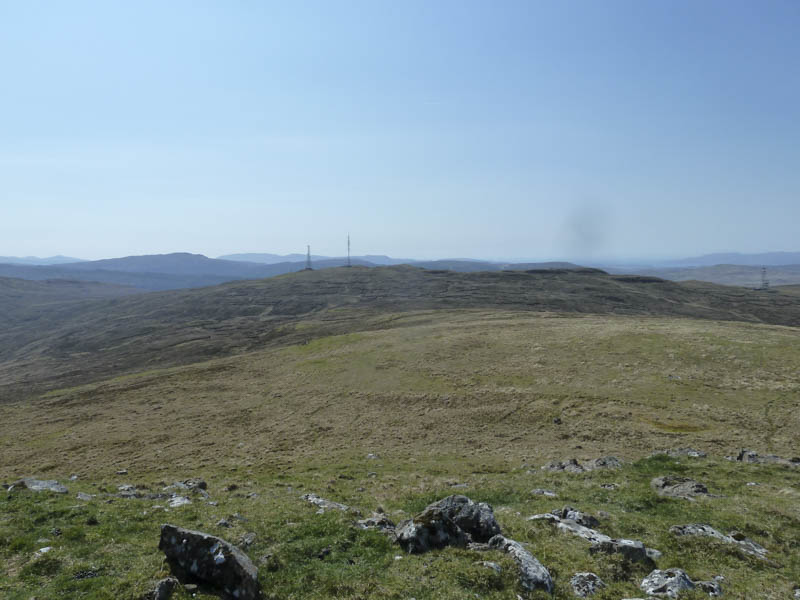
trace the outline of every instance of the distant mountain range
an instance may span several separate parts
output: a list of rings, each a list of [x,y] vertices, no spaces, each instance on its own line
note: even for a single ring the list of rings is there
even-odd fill
[[[59,255],[55,256],[43,258],[31,256],[25,257],[16,257],[0,256],[0,264],[13,264],[36,265],[50,265],[83,262],[81,259]]]
[[[306,257],[301,254],[280,255],[267,253],[233,254],[214,259],[199,254],[172,253],[166,254],[134,256],[88,261],[59,256],[47,258],[27,257],[0,257],[0,276],[30,280],[64,280],[102,282],[150,291],[203,287],[239,280],[266,278],[304,270]],[[761,254],[713,254],[647,266],[618,265],[609,267],[595,265],[610,272],[638,274],[678,281],[694,279],[729,285],[752,287],[759,285],[761,264],[768,266],[768,277],[774,285],[800,284],[800,252],[773,252]],[[351,264],[370,267],[406,264],[432,270],[445,270],[461,272],[556,269],[580,269],[585,268],[570,262],[542,262],[520,263],[466,259],[423,260],[397,259],[382,255],[364,255],[351,257]],[[347,258],[312,255],[312,266],[315,270],[347,265]]]
[[[18,264],[0,264],[0,277],[6,277],[33,280],[61,279],[100,282],[132,287],[149,291],[204,287],[239,280],[267,278],[303,270],[305,266],[305,256],[301,260],[270,263],[260,263],[253,261],[214,259],[198,254],[181,253],[147,255],[50,265]],[[503,264],[460,259],[456,260],[426,261],[409,261],[411,265],[433,270],[447,270],[461,272],[540,269],[572,269],[580,266],[569,263],[543,263]],[[400,260],[382,256],[352,257],[351,265],[372,267],[396,265]],[[322,269],[347,265],[347,258],[312,257],[313,269]],[[262,255],[237,255],[250,257]]]

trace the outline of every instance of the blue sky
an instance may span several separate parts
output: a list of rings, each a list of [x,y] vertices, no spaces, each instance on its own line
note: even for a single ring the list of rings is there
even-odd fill
[[[179,251],[217,255],[234,252],[302,252],[308,242],[317,254],[343,254],[348,231],[356,254],[381,253],[405,257],[574,258],[595,259],[682,256],[718,251],[800,250],[800,2],[789,1],[509,1],[297,2],[225,1],[51,2],[0,0],[0,255],[66,254],[87,258]]]

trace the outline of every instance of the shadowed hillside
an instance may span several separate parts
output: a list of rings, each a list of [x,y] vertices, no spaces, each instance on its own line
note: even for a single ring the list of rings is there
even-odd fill
[[[69,315],[43,316],[34,323],[11,325],[0,333],[0,396],[8,399],[59,386],[82,383],[122,373],[191,362],[288,343],[294,343],[323,335],[384,328],[384,313],[436,309],[504,309],[574,313],[675,316],[792,325],[800,325],[800,297],[697,283],[681,284],[639,276],[612,276],[598,270],[553,270],[459,273],[403,267],[346,268],[301,272],[265,280],[232,283],[210,288],[156,293],[82,304]]]

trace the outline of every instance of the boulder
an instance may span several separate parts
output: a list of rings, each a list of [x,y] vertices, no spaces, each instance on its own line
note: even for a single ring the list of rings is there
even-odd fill
[[[605,587],[605,583],[596,574],[589,572],[585,572],[581,573],[576,573],[570,580],[570,584],[576,597],[585,598],[594,594],[600,589]]]
[[[723,595],[723,592],[720,581],[721,577],[717,577],[712,580],[706,581],[695,581],[695,586],[707,594],[711,597],[719,597]]]
[[[685,572],[680,569],[669,569],[665,570],[654,570],[640,583],[640,588],[649,595],[654,596],[665,596],[671,598],[677,598],[681,591],[694,589],[695,585]]]
[[[552,461],[541,467],[544,470],[556,472],[561,472],[580,473],[587,470],[574,458],[563,461]]]
[[[500,534],[500,528],[496,520],[491,506],[485,503],[476,503],[467,497],[460,495],[453,495],[431,504],[415,517],[399,524],[396,531],[398,543],[409,553],[422,553],[434,548],[442,548],[446,546],[464,547],[471,542],[486,542],[495,535]]]
[[[219,591],[224,598],[238,600],[256,600],[262,598],[257,576],[257,569],[246,555],[239,549],[222,539],[206,533],[184,529],[170,524],[163,524],[158,548],[164,552],[173,572],[181,581],[203,583]]]
[[[143,600],[169,600],[174,592],[180,584],[177,578],[173,577],[167,577],[157,582],[153,590],[148,594],[144,596]]]
[[[47,491],[60,494],[64,494],[68,493],[68,489],[57,481],[55,480],[41,480],[33,478],[24,478],[12,484],[8,489],[9,492],[18,489],[27,489],[36,492]]]
[[[617,457],[611,456],[606,456],[589,461],[584,467],[586,470],[605,469],[616,469],[622,467],[622,462]]]
[[[506,538],[499,534],[489,539],[488,544],[491,548],[502,551],[508,554],[517,562],[520,572],[520,584],[525,591],[542,590],[552,594],[554,588],[551,576],[548,570],[527,550],[519,542]]]
[[[655,478],[651,481],[651,486],[659,496],[691,500],[698,496],[710,496],[708,489],[705,485],[689,478],[675,475],[668,475]]]

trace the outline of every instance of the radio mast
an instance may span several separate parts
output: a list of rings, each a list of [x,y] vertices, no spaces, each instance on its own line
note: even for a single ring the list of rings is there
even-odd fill
[[[352,266],[351,262],[350,249],[350,237],[348,233],[347,240],[347,267],[351,267]]]
[[[306,265],[305,270],[313,270],[311,264],[311,262],[310,245],[307,245],[307,250]]]

